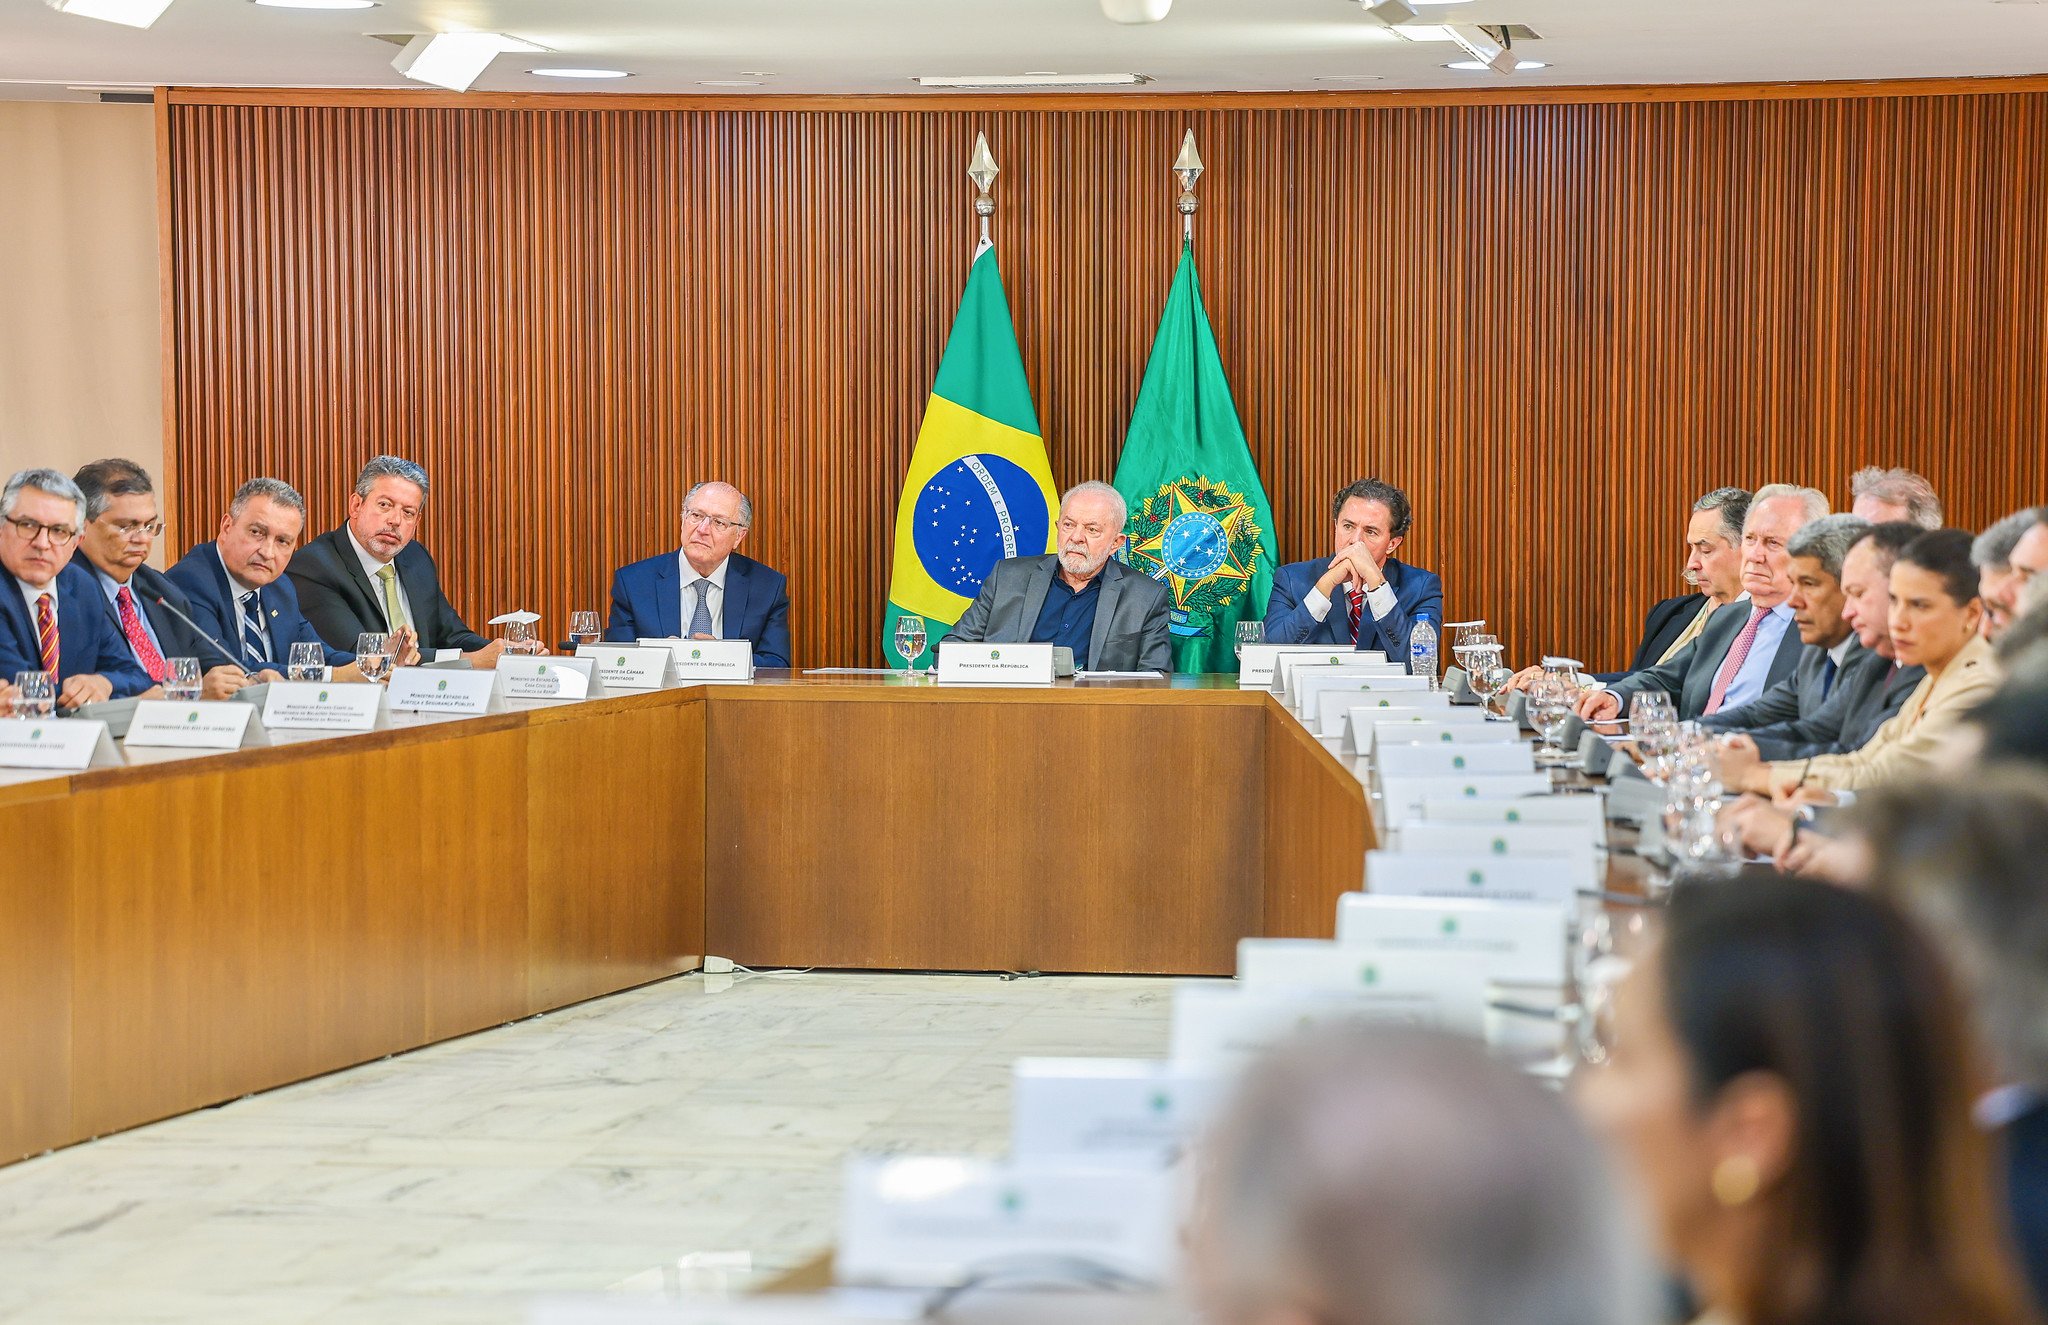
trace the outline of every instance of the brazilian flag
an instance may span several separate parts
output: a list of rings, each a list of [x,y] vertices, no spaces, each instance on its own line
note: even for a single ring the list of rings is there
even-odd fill
[[[1171,594],[1170,629],[1176,672],[1236,673],[1236,624],[1263,618],[1278,557],[1271,511],[1242,429],[1203,302],[1191,246],[1184,244],[1113,481],[1130,508],[1122,560],[1166,584]]]
[[[895,645],[897,622],[905,616],[921,616],[926,622],[927,646],[917,665],[928,666],[939,639],[971,604],[996,561],[1018,555],[1041,555],[1052,550],[1057,497],[992,245],[984,244],[976,254],[916,441],[898,505],[892,578],[883,628],[883,652],[892,667],[906,666]]]

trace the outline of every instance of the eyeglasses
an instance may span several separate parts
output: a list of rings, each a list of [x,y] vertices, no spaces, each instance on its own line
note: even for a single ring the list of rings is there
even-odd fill
[[[746,527],[742,522],[728,519],[693,509],[685,509],[682,514],[682,519],[685,525],[694,525],[709,524],[719,534],[727,533],[736,528]]]
[[[111,528],[121,539],[133,541],[141,534],[153,539],[161,535],[166,527],[160,518],[146,522],[126,521],[111,523]]]
[[[5,521],[25,543],[32,544],[46,533],[53,548],[60,548],[70,545],[80,535],[77,529],[62,525],[47,525],[28,518],[9,518]]]

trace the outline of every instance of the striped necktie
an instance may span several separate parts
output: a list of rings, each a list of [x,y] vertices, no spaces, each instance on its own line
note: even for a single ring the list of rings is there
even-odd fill
[[[1348,617],[1351,635],[1351,641],[1355,646],[1359,644],[1365,594],[1362,587],[1354,588],[1347,587],[1346,591],[1349,600],[1348,609]]]
[[[1724,704],[1727,692],[1753,648],[1761,620],[1771,609],[1755,606],[1746,625],[1731,646],[1714,680],[1704,713],[1710,715],[1718,712]]]
[[[48,593],[42,593],[37,600],[37,633],[40,662],[43,670],[55,678],[59,675],[61,653],[58,624],[54,597]]]
[[[137,659],[153,683],[162,683],[168,674],[168,668],[157,646],[143,627],[128,586],[124,585],[117,590],[117,611],[121,627]]]
[[[251,672],[258,670],[267,659],[266,641],[262,632],[262,608],[259,591],[251,590],[242,594],[239,599],[242,609],[241,644],[244,651],[245,661]]]

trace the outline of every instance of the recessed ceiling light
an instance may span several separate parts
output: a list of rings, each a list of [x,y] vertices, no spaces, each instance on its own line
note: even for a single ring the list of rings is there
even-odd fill
[[[1463,60],[1443,65],[1447,69],[1461,71],[1480,72],[1495,71],[1489,64],[1476,60]],[[1527,60],[1518,60],[1514,67],[1517,72],[1536,70],[1549,67],[1548,62]]]
[[[1036,71],[1024,71],[1027,76],[1038,77],[1054,77],[1058,76],[1058,71],[1038,70]]]
[[[375,7],[377,0],[252,0],[256,4],[267,7],[315,10],[357,10]]]
[[[761,86],[760,80],[755,79],[714,79],[710,80],[699,80],[699,86],[730,87],[742,87]]]
[[[537,52],[546,49],[534,43],[486,31],[415,35],[391,64],[402,76],[459,92],[466,91],[499,54],[510,52]]]
[[[1096,86],[1125,86],[1150,82],[1149,76],[1135,73],[1087,74],[1043,74],[1023,73],[1010,75],[920,76],[914,81],[925,87],[960,88],[995,87]]]
[[[742,77],[753,79],[764,79],[777,76],[776,71],[739,71]]]
[[[608,79],[629,77],[629,71],[601,68],[552,67],[529,69],[529,73],[540,76],[559,78],[584,79]]]
[[[149,28],[169,6],[172,0],[49,0],[51,7],[62,13],[97,19],[138,28]]]

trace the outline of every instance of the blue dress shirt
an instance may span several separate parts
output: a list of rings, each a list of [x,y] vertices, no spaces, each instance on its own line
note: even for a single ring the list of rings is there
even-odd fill
[[[1769,610],[1760,620],[1752,647],[1727,689],[1725,699],[1719,711],[1726,712],[1760,697],[1769,685],[1768,674],[1787,630],[1792,628],[1793,612],[1788,600]]]
[[[1088,664],[1090,641],[1099,598],[1100,574],[1092,579],[1079,591],[1072,590],[1057,572],[1052,580],[1030,639],[1033,643],[1048,643],[1071,648],[1076,670],[1085,669]]]
[[[132,580],[125,586],[88,561],[93,574],[106,598],[117,632],[124,643],[128,643],[125,631],[120,628],[120,618],[117,597],[121,588],[129,587],[132,606],[144,632],[161,658],[166,656],[166,651],[140,598],[134,589]]]

